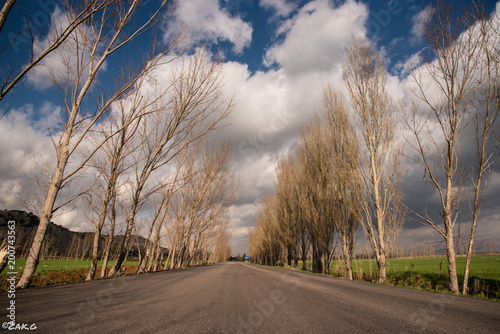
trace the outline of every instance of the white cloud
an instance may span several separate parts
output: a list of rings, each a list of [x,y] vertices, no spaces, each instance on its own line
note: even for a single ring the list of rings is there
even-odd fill
[[[413,46],[419,43],[423,40],[423,27],[428,20],[429,20],[431,15],[432,15],[433,11],[432,7],[428,6],[415,15],[412,19],[413,26],[410,32],[410,42]]]
[[[38,125],[33,124],[31,118],[35,115],[35,111],[32,105],[25,105],[24,107],[12,110],[0,120],[0,155],[2,158],[0,161],[0,187],[2,195],[0,198],[0,207],[3,209],[22,209],[16,196],[21,196],[25,190],[24,187],[29,181],[30,172],[33,165],[32,159],[39,160],[43,160],[53,156],[52,151],[53,146],[49,138],[45,134],[43,129]],[[49,108],[49,105],[45,105],[41,108]],[[44,120],[40,120],[39,123],[44,123]]]
[[[259,5],[267,9],[275,11],[276,15],[279,16],[284,17],[288,17],[292,11],[296,9],[297,7],[296,1],[278,0],[260,0],[260,1]]]
[[[251,25],[243,20],[239,17],[232,16],[228,11],[220,7],[218,0],[186,0],[179,2],[174,14],[173,21],[168,23],[168,27],[165,37],[167,39],[171,37],[179,28],[183,26],[187,27],[189,34],[187,43],[207,42],[216,43],[220,41],[230,41],[233,45],[233,52],[240,53],[251,44],[253,29]]]
[[[87,232],[92,231],[96,228],[92,224],[88,219],[87,214],[89,210],[87,210],[83,207],[79,207],[75,209],[67,207],[62,209],[50,220],[57,224],[65,227],[73,231],[80,232]]]
[[[268,61],[277,63],[279,68],[251,74],[247,65],[229,61],[225,65],[225,77],[228,97],[234,95],[236,105],[232,117],[233,124],[220,135],[232,144],[234,168],[243,178],[242,194],[238,202],[232,209],[230,228],[233,232],[233,253],[240,252],[246,247],[247,226],[252,226],[257,219],[262,195],[273,191],[277,158],[289,150],[298,140],[302,124],[309,121],[314,113],[320,110],[322,89],[329,81],[339,89],[344,90],[341,75],[344,49],[352,35],[363,36],[365,31],[364,24],[368,16],[366,6],[350,1],[335,9],[328,1],[319,0],[312,2],[301,8],[296,16],[286,21],[279,27],[278,34],[285,34],[284,42],[269,49],[267,55]]]
[[[405,77],[409,74],[409,70],[417,68],[422,64],[422,60],[421,51],[418,52],[412,55],[407,59],[404,62],[400,61],[395,65],[393,66],[393,70],[397,72],[399,72],[400,77]]]
[[[352,35],[362,38],[365,34],[365,23],[369,14],[366,5],[350,0],[338,7],[334,8],[329,0],[316,0],[307,4],[299,10],[298,14],[284,23],[278,33],[286,33],[285,39],[282,44],[271,47],[266,53],[265,64],[270,65],[276,63],[286,71],[295,74],[328,70],[343,61],[344,48],[350,40]]]

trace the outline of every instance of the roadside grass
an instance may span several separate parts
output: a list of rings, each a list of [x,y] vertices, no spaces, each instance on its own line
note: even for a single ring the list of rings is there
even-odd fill
[[[70,271],[75,269],[88,268],[90,267],[91,260],[82,260],[60,259],[46,259],[44,260],[40,260],[39,264],[35,273],[41,273],[57,271]],[[2,275],[12,271],[23,272],[26,263],[26,259],[16,259],[16,270],[11,270],[7,267],[2,271]],[[138,265],[138,261],[126,261],[122,264],[127,265]],[[111,267],[114,263],[114,261],[108,261],[107,267]],[[102,268],[102,261],[99,261],[98,264],[99,269]]]
[[[387,272],[387,279],[386,284],[405,287],[415,288],[425,290],[444,292],[449,291],[448,284],[448,279],[447,260],[445,256],[439,257],[388,259],[386,260]],[[500,300],[500,256],[496,255],[472,256],[469,281],[470,290],[474,289],[475,280],[478,280],[476,296]],[[378,277],[378,269],[377,262],[373,259],[366,260],[354,260],[352,265],[354,278],[356,280],[372,282],[376,282]],[[344,263],[341,259],[331,263],[330,274],[336,277],[346,277],[346,273]],[[457,273],[460,286],[462,286],[464,277],[463,273],[465,266],[465,257],[457,257]],[[309,270],[311,267],[309,260],[306,265]],[[299,269],[303,263],[299,261]]]
[[[65,283],[83,282],[84,281],[89,270],[91,260],[46,259],[40,261],[32,281],[32,286],[44,286]],[[26,259],[16,259],[16,270],[11,270],[8,265],[4,269],[0,275],[0,291],[8,291],[8,283],[6,279],[11,276],[6,274],[9,272],[17,272],[16,281],[18,281],[22,274],[26,263]],[[138,264],[138,261],[125,261],[122,266],[125,270],[124,274],[126,275],[133,274]],[[102,266],[102,261],[99,261],[96,273],[96,278],[100,278],[100,274]],[[115,261],[109,261],[107,268],[111,268]]]

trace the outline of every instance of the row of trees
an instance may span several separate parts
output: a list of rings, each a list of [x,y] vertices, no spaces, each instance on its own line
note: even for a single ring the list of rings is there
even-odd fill
[[[272,264],[283,258],[288,265],[291,259],[300,255],[304,268],[309,248],[312,253],[312,271],[328,273],[336,244],[340,242],[348,278],[353,279],[351,262],[357,226],[361,223],[379,266],[379,281],[384,282],[386,278],[385,260],[405,220],[399,185],[401,175],[399,166],[400,146],[395,136],[396,130],[394,107],[385,87],[387,76],[385,66],[379,55],[362,40],[354,38],[346,51],[348,60],[343,70],[343,77],[350,95],[350,102],[330,85],[324,90],[322,112],[303,128],[299,145],[295,151],[279,160],[277,169],[276,194],[265,198],[262,212],[249,238],[249,252],[251,257],[260,262]],[[350,119],[349,107],[355,112],[355,126]]]
[[[116,260],[107,276],[119,273],[127,252],[132,233],[137,230],[136,221],[151,219],[146,228],[148,247],[138,270],[142,271],[157,267],[161,260],[160,244],[166,233],[169,238],[171,268],[199,261],[219,260],[228,254],[227,209],[236,192],[237,183],[228,166],[229,152],[228,146],[216,147],[210,140],[210,134],[221,127],[232,109],[232,101],[223,99],[222,61],[200,48],[191,56],[184,55],[182,43],[187,32],[181,30],[166,42],[155,39],[174,5],[169,1],[154,3],[140,1],[88,0],[62,2],[58,11],[54,12],[49,29],[34,36],[29,21],[13,38],[2,48],[2,52],[11,52],[16,38],[31,36],[32,47],[25,48],[29,54],[25,64],[12,63],[8,71],[3,69],[1,99],[30,71],[43,65],[53,90],[59,90],[62,112],[57,123],[49,130],[56,154],[54,158],[36,160],[35,178],[39,186],[24,203],[39,212],[40,222],[28,256],[23,274],[17,286],[22,288],[29,286],[37,266],[43,242],[50,220],[57,211],[78,201],[87,205],[89,218],[95,223],[96,229],[92,251],[92,264],[87,279],[94,278],[99,256],[104,259],[102,277],[105,273],[113,236],[117,233],[118,222],[123,221],[124,229]],[[9,17],[14,1],[6,1],[0,14],[0,29]],[[149,54],[137,53],[138,38],[151,42]],[[105,249],[99,250],[99,241],[104,228],[108,231]]]
[[[480,209],[487,186],[492,164],[497,160],[500,135],[497,117],[500,110],[500,18],[497,11],[490,16],[483,1],[474,1],[460,9],[445,1],[437,1],[433,6],[429,6],[422,17],[421,32],[427,41],[428,53],[423,55],[424,64],[410,69],[410,87],[416,97],[403,121],[410,134],[406,137],[408,145],[414,152],[409,158],[424,169],[424,176],[436,191],[439,199],[439,216],[425,209],[414,214],[419,222],[431,227],[443,237],[446,247],[450,291],[456,294],[460,293],[455,256],[456,223],[461,212],[468,210],[470,217],[470,229],[462,294],[467,294],[470,264]]]
[[[468,276],[481,203],[484,197],[492,165],[497,159],[500,140],[500,125],[497,117],[500,109],[500,19],[497,13],[489,14],[482,1],[474,1],[460,10],[447,1],[432,1],[421,16],[420,28],[428,46],[422,53],[422,62],[408,67],[408,83],[415,98],[403,101],[397,109],[386,90],[386,69],[380,56],[364,41],[354,38],[346,50],[346,63],[343,69],[343,79],[349,95],[349,102],[330,86],[323,93],[323,112],[303,128],[301,139],[296,151],[278,161],[275,195],[265,197],[262,211],[250,235],[249,252],[255,261],[272,264],[300,254],[304,264],[309,251],[313,260],[313,271],[327,271],[333,247],[340,241],[347,272],[351,279],[350,261],[357,223],[361,224],[379,267],[379,282],[385,281],[385,261],[408,213],[415,220],[434,229],[443,237],[446,247],[450,291],[460,293],[457,275],[455,242],[458,216],[468,210],[470,214],[470,227],[462,293],[468,293]],[[399,184],[401,177],[400,157],[402,152],[399,137],[407,142],[405,153],[414,166],[424,168],[423,176],[435,190],[439,203],[422,202],[420,209],[403,206]],[[402,135],[398,136],[398,124],[402,124]]]

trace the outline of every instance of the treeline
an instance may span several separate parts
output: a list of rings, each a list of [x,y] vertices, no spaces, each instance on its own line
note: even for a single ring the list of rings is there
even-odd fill
[[[323,94],[322,112],[314,116],[313,120],[303,127],[299,143],[295,151],[279,159],[276,171],[275,195],[264,197],[263,208],[249,239],[249,255],[255,262],[274,265],[279,261],[289,265],[301,259],[304,270],[309,251],[311,255],[313,272],[329,273],[336,246],[339,245],[349,280],[353,278],[351,261],[354,251],[355,236],[358,224],[362,224],[368,240],[379,266],[379,281],[385,281],[385,261],[405,220],[399,185],[401,175],[399,166],[400,146],[394,135],[397,131],[393,104],[385,88],[387,76],[385,66],[380,56],[362,40],[354,38],[346,51],[349,58],[343,70],[343,77],[349,91],[351,103],[338,91],[331,86],[326,87]],[[349,106],[356,114],[355,126],[349,115]]]
[[[297,148],[277,161],[275,192],[263,198],[263,207],[250,236],[248,249],[251,259],[259,263],[274,265],[278,262],[288,264],[312,258],[312,271],[327,273],[336,247],[340,247],[348,278],[352,279],[351,260],[357,226],[361,223],[366,238],[379,268],[379,283],[386,280],[385,258],[400,251],[393,249],[394,242],[407,217],[431,228],[441,236],[446,248],[449,289],[456,294],[469,292],[469,270],[481,205],[485,197],[492,166],[497,161],[500,138],[498,114],[500,110],[500,19],[498,11],[490,13],[483,1],[471,1],[460,8],[447,1],[436,0],[431,2],[420,15],[419,30],[427,45],[414,63],[407,62],[405,81],[412,96],[405,96],[396,104],[388,92],[386,67],[383,59],[367,41],[354,37],[345,50],[346,61],[342,71],[347,96],[329,85],[324,89],[322,110],[303,128]],[[410,208],[404,205],[400,186],[402,143],[406,144],[404,155],[410,168],[418,168],[434,192]],[[463,284],[459,286],[456,262],[456,254],[462,251],[460,225],[465,216],[470,229],[465,249],[466,259]]]
[[[31,39],[38,54],[23,55],[21,50],[2,77],[1,99],[34,67],[44,64],[51,93],[58,97],[61,113],[48,132],[54,147],[54,155],[36,157],[33,181],[37,184],[24,200],[25,206],[41,218],[31,245],[24,271],[16,287],[23,288],[29,286],[38,264],[48,227],[53,216],[74,206],[85,208],[86,216],[79,219],[91,221],[95,227],[91,253],[92,263],[86,280],[95,278],[99,258],[104,261],[100,277],[119,275],[134,234],[145,235],[146,250],[137,271],[158,270],[163,260],[165,267],[174,268],[193,264],[219,261],[230,256],[227,211],[238,189],[238,183],[229,167],[230,150],[228,145],[215,143],[211,135],[227,124],[226,120],[233,108],[232,100],[224,98],[223,64],[218,54],[213,55],[204,48],[185,44],[187,31],[180,29],[167,40],[156,40],[174,8],[168,1],[156,3],[145,1],[86,0],[60,2],[60,18],[51,22],[47,32],[38,31]],[[0,52],[12,52],[18,38],[32,32],[28,21]],[[106,265],[110,259],[113,236],[122,234],[114,264],[106,273]],[[9,1],[3,5],[0,26],[17,11],[9,11],[15,1]],[[150,49],[146,53],[136,46],[139,37],[142,45],[149,43]],[[43,63],[49,54],[52,60],[48,65]],[[105,237],[104,247],[99,246],[103,233]],[[161,247],[169,248],[167,259]],[[19,61],[25,55],[26,63]]]

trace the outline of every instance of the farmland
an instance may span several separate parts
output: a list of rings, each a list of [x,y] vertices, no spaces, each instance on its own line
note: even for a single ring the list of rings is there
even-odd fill
[[[389,259],[387,261],[387,284],[421,289],[435,291],[448,291],[447,281],[448,277],[447,272],[447,259],[444,257],[432,257]],[[485,296],[489,298],[500,299],[500,255],[486,255],[484,256],[474,256],[471,261],[471,268],[469,282],[472,289],[474,285],[474,280],[479,280],[479,290],[477,294]],[[354,279],[359,280],[372,282],[377,280],[378,271],[376,261],[372,259],[370,260],[353,260]],[[330,273],[334,276],[339,277],[343,277],[345,273],[344,264],[342,260],[332,262]],[[457,257],[457,268],[459,283],[463,285],[463,273],[465,265],[465,257]],[[308,263],[308,267],[312,264]]]

